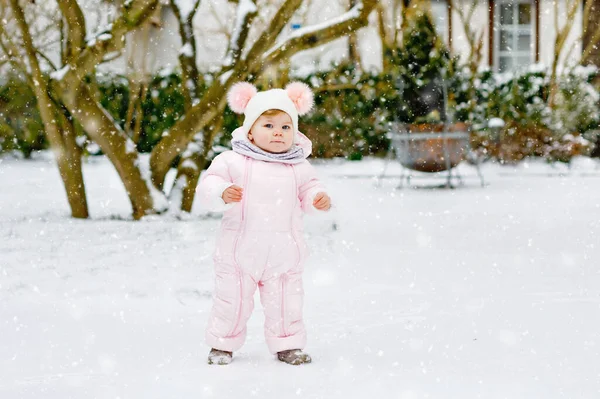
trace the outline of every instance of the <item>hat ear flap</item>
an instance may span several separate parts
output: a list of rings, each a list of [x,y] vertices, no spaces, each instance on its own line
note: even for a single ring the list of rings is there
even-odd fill
[[[248,103],[252,97],[254,97],[258,92],[257,88],[253,85],[247,82],[238,82],[232,86],[227,94],[227,100],[228,104],[232,111],[239,114],[243,114],[244,113]]]
[[[303,115],[307,113],[312,109],[314,102],[314,96],[312,91],[309,86],[304,83],[300,82],[293,82],[288,84],[285,89],[288,95],[294,104],[299,115]]]

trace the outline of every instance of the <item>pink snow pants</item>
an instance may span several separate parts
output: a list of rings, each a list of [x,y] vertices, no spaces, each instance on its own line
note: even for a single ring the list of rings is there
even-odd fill
[[[303,296],[302,275],[304,262],[308,253],[307,247],[301,232],[291,231],[260,231],[247,230],[243,231],[222,229],[219,235],[214,258],[216,277],[213,306],[206,334],[206,342],[213,348],[228,351],[237,351],[244,343],[246,336],[246,324],[253,310],[254,304],[254,295],[258,286],[265,317],[264,326],[265,339],[271,353],[292,349],[303,349],[306,343],[306,333],[302,318]]]

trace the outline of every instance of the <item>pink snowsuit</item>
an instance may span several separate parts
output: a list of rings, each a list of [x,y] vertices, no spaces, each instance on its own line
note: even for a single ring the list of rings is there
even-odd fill
[[[253,298],[258,285],[265,315],[264,332],[270,353],[291,349],[303,349],[306,342],[306,333],[302,317],[303,295],[302,279],[303,265],[308,253],[303,236],[302,212],[309,212],[315,209],[312,204],[315,195],[324,189],[316,176],[315,170],[306,159],[297,164],[263,161],[231,151],[227,151],[215,157],[209,168],[203,173],[199,188],[202,200],[214,211],[225,210],[213,258],[216,276],[213,307],[206,333],[206,343],[213,348],[228,351],[236,351],[243,345],[246,335],[246,324],[252,312],[254,304]],[[224,190],[234,184],[244,189],[242,202],[225,204],[221,197]],[[306,158],[310,154],[312,145],[309,139],[297,131],[295,142],[302,147]],[[244,133],[238,128],[234,133],[234,139]]]

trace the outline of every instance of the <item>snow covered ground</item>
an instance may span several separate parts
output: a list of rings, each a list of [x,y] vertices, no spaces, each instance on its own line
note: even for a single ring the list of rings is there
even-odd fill
[[[460,166],[467,178],[466,185],[456,190],[412,189],[394,190],[397,178],[386,178],[378,188],[372,176],[382,171],[382,160],[367,160],[357,163],[329,161],[317,165],[335,200],[336,212],[306,219],[308,242],[313,250],[305,272],[305,315],[313,364],[297,368],[277,362],[268,352],[262,335],[263,315],[257,300],[246,344],[228,367],[207,366],[203,335],[211,302],[212,278],[211,255],[218,218],[205,216],[199,208],[188,218],[165,216],[134,222],[127,220],[130,206],[113,168],[103,159],[90,160],[84,169],[93,221],[71,220],[57,170],[50,160],[21,161],[0,158],[0,399],[81,398],[342,398],[463,399],[600,398],[600,164],[588,159],[579,159],[571,170],[534,162],[516,167],[485,166],[484,173],[489,185],[481,189],[469,165]],[[387,171],[396,176],[401,168],[393,163]]]

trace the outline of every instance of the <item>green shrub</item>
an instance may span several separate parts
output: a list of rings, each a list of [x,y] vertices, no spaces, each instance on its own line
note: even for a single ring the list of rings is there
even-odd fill
[[[578,66],[572,69],[559,80],[559,90],[556,109],[553,115],[552,124],[553,130],[567,134],[579,133],[583,134],[589,131],[597,128],[600,121],[599,108],[599,103],[600,97],[598,92],[591,83],[598,75],[598,68],[591,66]]]
[[[139,152],[150,152],[161,138],[163,133],[171,128],[184,112],[184,98],[181,85],[182,84],[180,75],[172,71],[161,71],[150,80],[142,105],[142,111],[143,119],[141,125],[141,131],[137,146]],[[98,79],[98,87],[101,94],[100,102],[118,124],[126,131],[132,128],[125,126],[130,98],[129,81],[123,77],[103,76]],[[131,123],[135,125],[135,116]]]
[[[445,75],[448,89],[448,120],[471,123],[474,132],[472,142],[476,149],[503,162],[515,162],[528,156],[544,157],[549,160],[568,161],[575,155],[588,154],[600,135],[598,128],[600,120],[599,95],[591,83],[598,73],[596,69],[578,67],[561,76],[555,110],[551,111],[547,104],[548,82],[546,70],[538,67],[519,74],[496,74],[484,68],[475,78],[476,104],[472,110],[469,105],[469,69],[457,67],[457,62],[430,36],[415,34],[406,39],[414,47],[422,47],[423,53],[404,50],[389,51],[393,66],[385,73],[365,72],[348,63],[334,65],[330,70],[312,73],[300,79],[312,87],[315,93],[315,109],[300,119],[300,128],[313,142],[313,156],[322,158],[339,157],[356,160],[369,155],[384,155],[389,147],[388,130],[397,122],[411,123],[434,117],[443,121],[444,111],[418,106],[423,89],[438,81],[437,74]],[[48,148],[34,95],[28,85],[17,76],[9,76],[0,87],[0,151],[20,151],[26,158],[34,151]],[[143,117],[138,145],[138,151],[149,152],[184,113],[184,102],[180,75],[174,72],[161,72],[152,78],[142,103]],[[93,84],[97,85],[100,103],[125,131],[130,91],[128,79],[118,76],[99,76]],[[233,130],[241,125],[243,117],[226,108],[221,127],[214,144],[219,152],[228,147]],[[89,154],[100,154],[99,148],[82,134],[77,141]],[[500,118],[507,123],[497,136],[487,125],[492,118]],[[205,76],[200,84],[203,92],[209,77]],[[426,21],[421,21],[422,28],[431,30]],[[431,43],[430,48],[425,46],[428,39]]]
[[[14,75],[8,75],[4,84],[0,85],[0,152],[17,151],[21,153],[25,158],[29,158],[32,152],[48,148],[48,143],[44,134],[44,128],[39,113],[35,96],[27,83],[19,77]]]
[[[317,72],[305,77],[304,81],[312,87],[315,93],[315,106],[312,112],[301,119],[300,128],[313,142],[313,156],[322,158],[339,157],[358,159],[365,155],[384,154],[389,145],[386,135],[386,123],[389,118],[386,108],[381,106],[386,101],[385,96],[378,96],[374,87],[380,77],[359,72],[352,64],[340,64],[330,71]]]
[[[472,119],[475,135],[473,142],[478,149],[491,155],[503,162],[515,162],[529,156],[543,157],[550,161],[569,161],[573,156],[589,154],[594,145],[583,137],[586,133],[598,125],[599,115],[598,92],[589,84],[594,76],[594,70],[589,68],[577,68],[562,76],[559,82],[559,91],[555,108],[551,109],[548,104],[549,81],[546,69],[540,66],[536,66],[528,71],[516,74],[495,74],[488,70],[482,71],[477,79],[477,105]],[[493,118],[500,118],[506,122],[498,137],[493,137],[493,131],[487,128],[487,122]]]
[[[431,15],[427,10],[420,7],[412,7],[407,10],[407,21],[402,33],[403,37],[402,47],[389,52],[388,57],[392,65],[390,81],[396,83],[392,85],[398,90],[403,105],[395,110],[398,120],[406,123],[439,122],[446,119],[446,110],[444,106],[444,84],[443,80],[448,78],[448,74],[451,67],[451,56],[444,43],[438,35]]]
[[[168,73],[162,73],[154,77],[150,83],[147,94],[142,106],[144,118],[142,124],[142,132],[138,146],[138,150],[142,152],[150,152],[160,140],[164,132],[169,130],[184,113],[184,100],[181,77],[178,73],[170,72]],[[203,90],[204,88],[202,82],[199,82]]]

